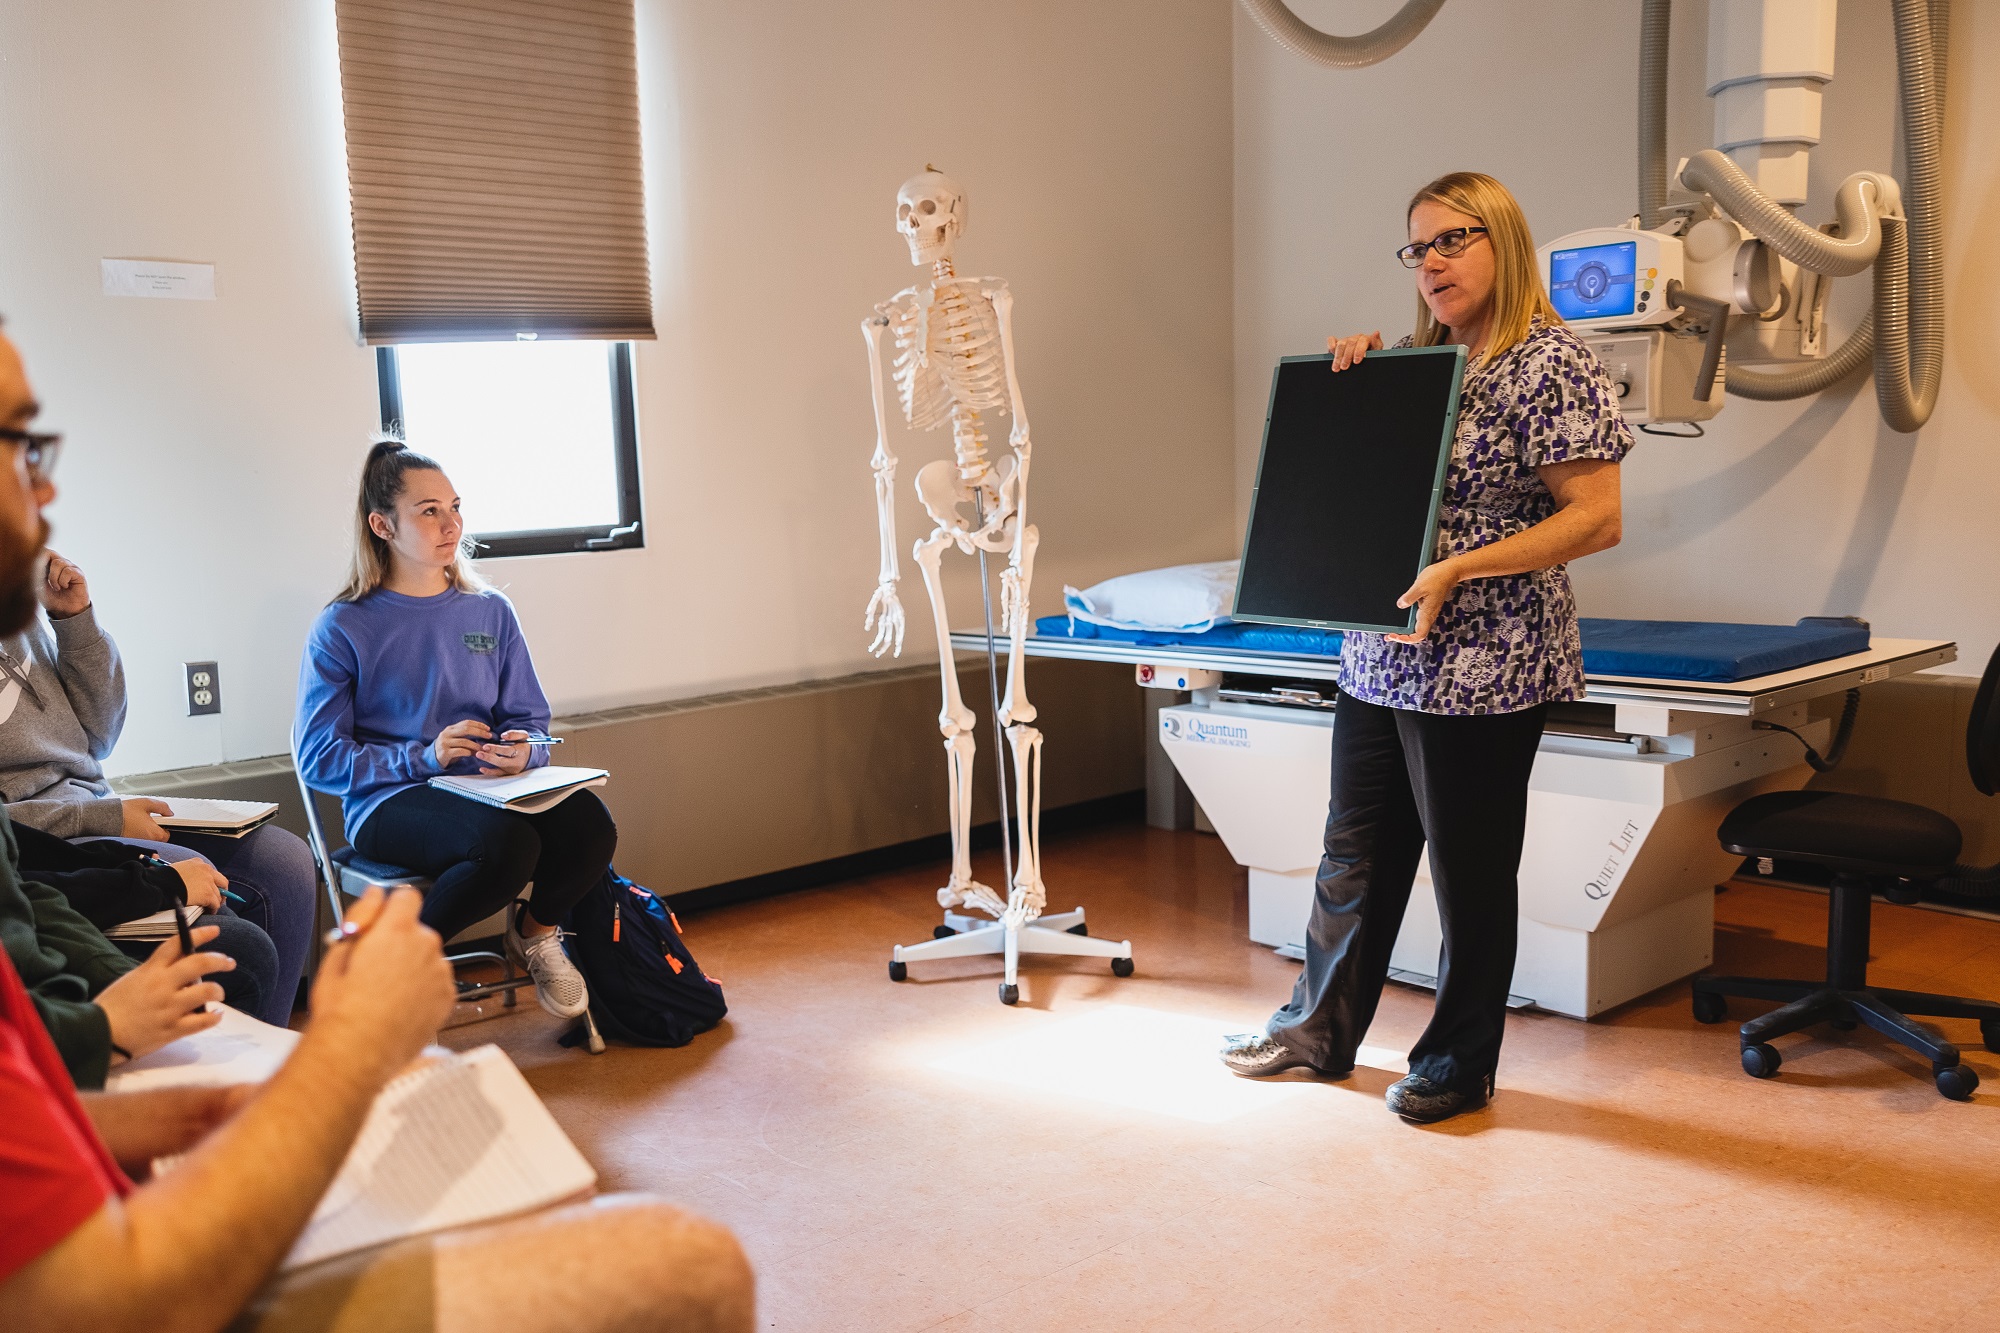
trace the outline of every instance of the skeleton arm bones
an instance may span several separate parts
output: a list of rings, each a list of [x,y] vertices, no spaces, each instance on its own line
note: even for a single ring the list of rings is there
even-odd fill
[[[872,393],[877,435],[876,447],[871,460],[877,502],[880,558],[877,587],[866,609],[864,631],[875,631],[869,650],[877,658],[888,651],[900,657],[906,622],[896,590],[900,575],[895,546],[896,540],[893,495],[897,458],[889,451],[881,351],[882,333],[889,323],[886,305],[862,321],[862,330],[869,349]]]

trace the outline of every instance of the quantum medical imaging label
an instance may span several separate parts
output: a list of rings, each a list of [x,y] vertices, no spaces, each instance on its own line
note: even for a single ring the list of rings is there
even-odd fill
[[[1622,242],[1550,252],[1549,296],[1557,313],[1568,321],[1627,315],[1634,313],[1637,244],[1633,242]]]
[[[1210,721],[1164,712],[1161,717],[1162,730],[1169,739],[1186,743],[1221,746],[1229,748],[1250,748],[1251,740],[1248,728],[1242,725],[1223,721]]]

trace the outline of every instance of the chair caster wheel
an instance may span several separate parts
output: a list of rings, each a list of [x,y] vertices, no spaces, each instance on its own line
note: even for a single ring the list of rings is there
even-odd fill
[[[1934,1070],[1934,1080],[1941,1095],[1955,1101],[1969,1101],[1980,1082],[1977,1071],[1961,1064]]]
[[[933,939],[943,939],[951,937],[958,933],[955,929],[947,925],[941,924],[933,928]]]
[[[1705,1024],[1713,1024],[1721,1022],[1727,1017],[1727,999],[1719,994],[1697,990],[1692,994],[1692,1012],[1696,1021]]]
[[[1983,1045],[1986,1051],[2000,1053],[2000,1021],[1986,1021],[1981,1023],[1980,1028]]]
[[[1770,1078],[1776,1075],[1782,1062],[1779,1052],[1772,1046],[1760,1043],[1743,1046],[1741,1054],[1741,1060],[1744,1071],[1751,1076],[1759,1078]]]
[[[1838,1031],[1854,1031],[1858,1026],[1858,1021],[1851,1019],[1828,1019],[1829,1026]]]
[[[999,994],[1001,1002],[1005,1005],[1011,1006],[1017,1004],[1019,997],[1019,989],[1018,985],[1002,983],[999,987]]]
[[[1130,958],[1112,958],[1111,963],[1111,971],[1118,977],[1130,977],[1134,971],[1134,961]]]
[[[892,982],[901,982],[907,979],[907,965],[900,961],[891,961],[888,966],[889,976]]]
[[[1087,924],[1082,921],[1073,926],[1068,928],[1066,933],[1081,936],[1088,936],[1088,929]]]

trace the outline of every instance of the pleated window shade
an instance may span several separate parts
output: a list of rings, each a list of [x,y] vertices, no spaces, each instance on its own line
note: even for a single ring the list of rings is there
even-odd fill
[[[633,0],[336,0],[361,331],[368,343],[513,339],[518,335],[615,340],[653,338],[636,76]]]

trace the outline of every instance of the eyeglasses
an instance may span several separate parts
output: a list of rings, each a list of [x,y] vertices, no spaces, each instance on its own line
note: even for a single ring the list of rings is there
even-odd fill
[[[0,441],[21,446],[31,483],[39,486],[47,483],[52,475],[60,450],[61,438],[59,434],[31,432],[12,428],[0,428]]]
[[[1462,254],[1472,242],[1474,234],[1485,234],[1489,230],[1484,227],[1461,227],[1442,232],[1427,243],[1412,243],[1395,252],[1405,268],[1416,269],[1421,265],[1429,251],[1434,250],[1443,257],[1452,258]]]

